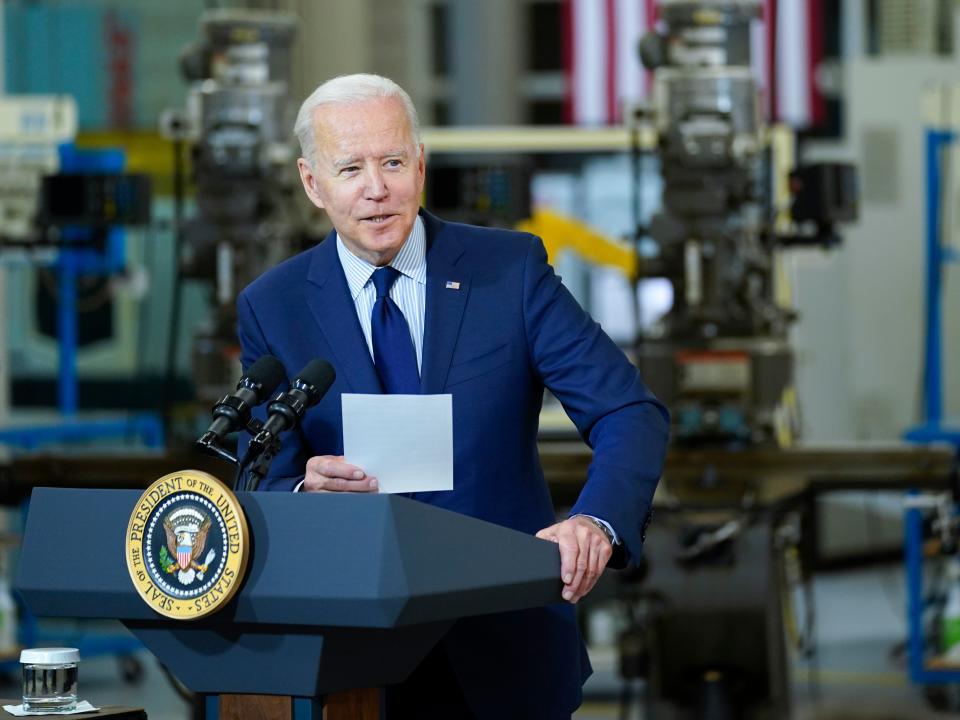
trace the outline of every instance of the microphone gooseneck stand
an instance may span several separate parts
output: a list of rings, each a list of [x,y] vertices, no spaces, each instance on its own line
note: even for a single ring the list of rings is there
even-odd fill
[[[334,382],[336,375],[334,369],[327,361],[316,359],[310,362],[293,381],[288,391],[278,393],[268,405],[268,416],[265,422],[248,414],[239,418],[232,412],[229,418],[249,433],[251,440],[242,459],[220,446],[221,436],[208,431],[198,441],[198,446],[238,467],[234,485],[234,491],[255,491],[267,474],[271,463],[280,450],[282,433],[299,426],[306,410],[319,402]],[[215,409],[215,414],[227,404],[225,399]]]

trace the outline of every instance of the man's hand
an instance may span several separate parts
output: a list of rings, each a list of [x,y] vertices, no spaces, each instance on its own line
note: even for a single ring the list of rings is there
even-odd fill
[[[612,546],[606,535],[588,518],[576,516],[543,529],[536,534],[538,538],[550,540],[559,544],[561,557],[561,578],[565,586],[562,593],[563,598],[574,604],[591,590],[602,573],[613,552]]]
[[[305,492],[377,492],[378,488],[377,478],[368,476],[362,469],[346,462],[343,456],[326,456],[313,456],[307,461],[304,481],[300,489]]]

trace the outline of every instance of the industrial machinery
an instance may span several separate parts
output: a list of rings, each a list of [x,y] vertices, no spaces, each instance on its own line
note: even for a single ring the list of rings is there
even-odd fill
[[[182,74],[191,83],[186,114],[168,113],[162,121],[163,131],[174,140],[179,161],[181,141],[189,145],[197,213],[186,223],[177,222],[182,243],[181,270],[183,277],[206,280],[212,287],[213,316],[194,338],[193,375],[198,400],[212,403],[235,385],[238,378],[235,308],[235,294],[264,271],[294,252],[303,233],[296,196],[290,103],[291,56],[296,20],[293,14],[255,9],[222,8],[207,11],[201,19],[203,39],[183,52],[181,59]],[[178,162],[177,177],[183,178]]]
[[[811,468],[797,468],[796,448],[787,448],[797,431],[792,399],[794,375],[789,332],[795,317],[778,283],[780,252],[794,246],[833,247],[838,241],[835,224],[856,219],[857,193],[853,167],[828,163],[794,168],[792,131],[765,124],[750,59],[751,24],[761,16],[759,0],[667,0],[658,4],[661,31],[643,39],[640,53],[655,75],[651,113],[639,115],[630,133],[620,128],[502,130],[483,134],[468,129],[457,139],[449,128],[425,133],[430,152],[536,154],[625,149],[631,134],[637,161],[632,199],[639,205],[646,173],[654,167],[645,154],[655,154],[663,188],[662,202],[646,227],[638,228],[636,248],[604,240],[582,224],[538,206],[518,227],[542,236],[554,263],[558,250],[575,249],[594,263],[614,266],[632,280],[666,279],[672,288],[672,305],[638,341],[635,356],[645,380],[672,412],[674,445],[661,482],[642,557],[645,570],[624,583],[618,592],[632,621],[620,638],[620,668],[625,690],[621,717],[629,716],[634,681],[644,679],[645,716],[665,720],[782,720],[791,714],[789,647],[811,651],[812,604],[805,605],[801,623],[793,618],[790,587],[804,582],[805,599],[811,595],[810,576],[801,560],[811,501],[803,497]],[[428,202],[458,209],[473,222],[487,196],[474,190],[495,161],[474,162],[480,170],[443,191],[460,191],[453,204],[427,186]],[[579,492],[586,471],[565,455],[548,473],[569,473]],[[564,447],[559,424],[549,438],[541,434],[544,458]]]
[[[0,99],[0,218],[0,288],[6,304],[0,336],[0,446],[8,457],[23,456],[43,446],[92,443],[120,438],[128,442],[136,437],[145,448],[161,449],[165,442],[159,418],[151,413],[100,414],[80,417],[78,352],[84,345],[109,339],[113,332],[112,311],[114,294],[110,285],[128,271],[126,228],[148,225],[151,219],[151,189],[149,177],[126,172],[126,154],[120,149],[80,150],[74,144],[77,128],[77,104],[71,96],[11,95]],[[28,422],[8,415],[9,329],[13,321],[56,339],[58,415]],[[129,635],[99,634],[92,637],[78,630],[65,639],[62,632],[42,632],[32,614],[21,615],[19,624],[7,589],[4,626],[6,647],[0,670],[5,676],[15,671],[16,640],[28,645],[76,645],[86,657],[116,655],[125,680],[133,683],[142,677],[143,669],[135,655],[143,646]],[[85,291],[96,285],[105,324],[84,323]],[[27,273],[48,281],[35,283],[35,294],[15,292],[26,284]],[[4,546],[0,586],[6,587],[10,542]],[[4,288],[7,273],[19,275],[15,288]]]
[[[662,209],[651,220],[646,235],[654,241],[657,253],[641,262],[640,277],[666,277],[673,286],[673,304],[651,335],[642,339],[637,358],[648,384],[674,413],[676,441],[745,444],[786,443],[792,435],[790,412],[793,378],[793,358],[787,335],[795,314],[776,300],[777,250],[786,245],[831,245],[837,241],[832,223],[855,219],[857,210],[854,168],[835,164],[799,168],[791,180],[794,227],[777,226],[777,194],[771,130],[764,124],[757,83],[751,67],[751,23],[760,16],[760,0],[666,0],[659,5],[664,31],[646,35],[639,44],[642,62],[655,73],[653,119],[659,139],[657,154],[664,183]]]
[[[655,73],[652,118],[658,137],[657,153],[663,184],[662,206],[641,234],[652,251],[640,254],[639,277],[667,278],[673,288],[673,304],[637,346],[637,361],[652,391],[672,409],[675,444],[740,449],[787,446],[797,433],[792,349],[787,335],[796,315],[778,293],[778,255],[782,248],[799,245],[829,247],[839,242],[833,224],[857,218],[856,178],[852,166],[825,164],[796,168],[782,181],[794,153],[763,120],[758,85],[751,66],[751,25],[761,14],[760,0],[665,0],[660,5],[661,31],[647,34],[640,43],[641,59]],[[781,505],[762,502],[759,484],[738,485],[739,477],[722,477],[711,471],[682,488],[665,476],[665,495],[673,498],[650,529],[644,553],[650,568],[641,590],[658,601],[650,604],[643,620],[648,712],[656,718],[789,718],[790,694],[784,612],[791,602],[784,589],[786,557],[796,555],[796,536]]]
[[[60,162],[58,146],[75,138],[77,129],[77,105],[70,96],[22,96],[6,95],[0,105],[0,217],[3,223],[3,237],[29,244],[35,234],[35,222],[40,196],[40,187],[44,176],[58,171]],[[7,424],[10,402],[10,319],[4,318],[0,326],[0,422]],[[9,291],[7,261],[0,265],[0,293],[7,298]]]
[[[114,282],[128,272],[125,228],[148,225],[151,218],[151,189],[148,176],[125,173],[126,154],[120,149],[79,150],[73,143],[77,120],[76,102],[68,96],[7,96],[0,105],[0,133],[4,146],[0,163],[0,213],[5,220],[0,236],[4,275],[8,268],[17,273],[18,287],[29,287],[27,271],[36,278],[33,305],[23,302],[22,292],[8,291],[9,299],[15,296],[25,312],[14,314],[22,326],[56,341],[58,373],[56,419],[28,425],[16,424],[0,428],[0,444],[30,449],[45,443],[137,436],[148,446],[157,447],[164,443],[158,418],[148,413],[111,418],[79,419],[78,349],[113,338]],[[6,373],[10,358],[5,346],[2,363]],[[36,315],[35,329],[26,319]],[[6,397],[7,378],[1,394]],[[8,343],[6,328],[2,344]]]

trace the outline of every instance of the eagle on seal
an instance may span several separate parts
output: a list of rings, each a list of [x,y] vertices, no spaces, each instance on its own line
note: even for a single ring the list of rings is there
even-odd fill
[[[204,517],[201,523],[192,522],[182,523],[172,516],[165,519],[163,523],[167,541],[167,547],[172,557],[177,558],[177,563],[169,566],[167,573],[187,570],[191,568],[203,574],[207,569],[207,565],[198,562],[205,549],[208,533],[211,526],[211,521],[208,517]]]

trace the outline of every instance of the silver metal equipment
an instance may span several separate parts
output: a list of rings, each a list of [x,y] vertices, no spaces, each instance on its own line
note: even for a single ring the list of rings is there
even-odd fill
[[[290,96],[291,56],[296,17],[288,13],[251,9],[222,8],[206,11],[201,20],[203,39],[185,50],[181,57],[181,71],[191,85],[185,114],[170,113],[161,121],[166,134],[189,145],[196,202],[196,215],[182,226],[181,276],[209,280],[213,289],[214,316],[195,336],[193,351],[193,376],[199,401],[213,402],[236,384],[238,371],[234,303],[237,292],[268,268],[293,253],[302,234],[293,161],[297,155],[292,142]]]
[[[651,559],[642,589],[650,607],[645,619],[642,641],[649,657],[645,706],[648,716],[666,720],[719,720],[723,718],[748,718],[752,720],[780,720],[790,717],[790,676],[788,671],[782,585],[783,563],[776,525],[771,518],[739,518],[734,521],[710,512],[658,512],[657,521],[648,534],[645,551]]]
[[[652,118],[658,137],[657,153],[663,182],[662,207],[639,232],[652,251],[641,254],[640,276],[666,278],[673,287],[673,305],[638,344],[637,361],[653,391],[672,409],[674,445],[740,450],[787,446],[798,431],[795,411],[793,353],[787,336],[796,314],[776,296],[778,252],[791,245],[832,245],[839,242],[832,224],[856,218],[855,174],[851,165],[821,164],[796,169],[786,177],[784,157],[763,117],[757,81],[751,67],[751,25],[762,13],[760,0],[663,0],[660,4],[661,29],[642,38],[640,58],[655,73]],[[791,593],[784,590],[785,559],[797,554],[784,503],[762,499],[755,490],[738,487],[741,476],[708,468],[681,493],[666,472],[658,511],[644,549],[647,574],[637,591],[647,600],[644,619],[625,635],[624,678],[645,677],[647,714],[666,720],[770,720],[790,717],[790,689],[784,616],[791,613]]]
[[[673,306],[639,348],[638,361],[653,390],[674,412],[674,438],[681,442],[715,441],[738,444],[772,444],[795,433],[790,408],[793,380],[793,355],[786,336],[795,314],[775,301],[776,249],[785,244],[830,244],[837,241],[829,222],[856,216],[853,169],[844,165],[815,166],[816,178],[837,181],[839,208],[810,232],[785,238],[775,235],[770,142],[751,65],[750,24],[761,15],[760,0],[665,0],[659,5],[664,31],[645,35],[639,46],[644,65],[655,71],[653,119],[659,138],[658,154],[664,185],[661,211],[652,218],[646,233],[657,245],[657,256],[641,263],[641,276],[668,278],[673,286]]]

